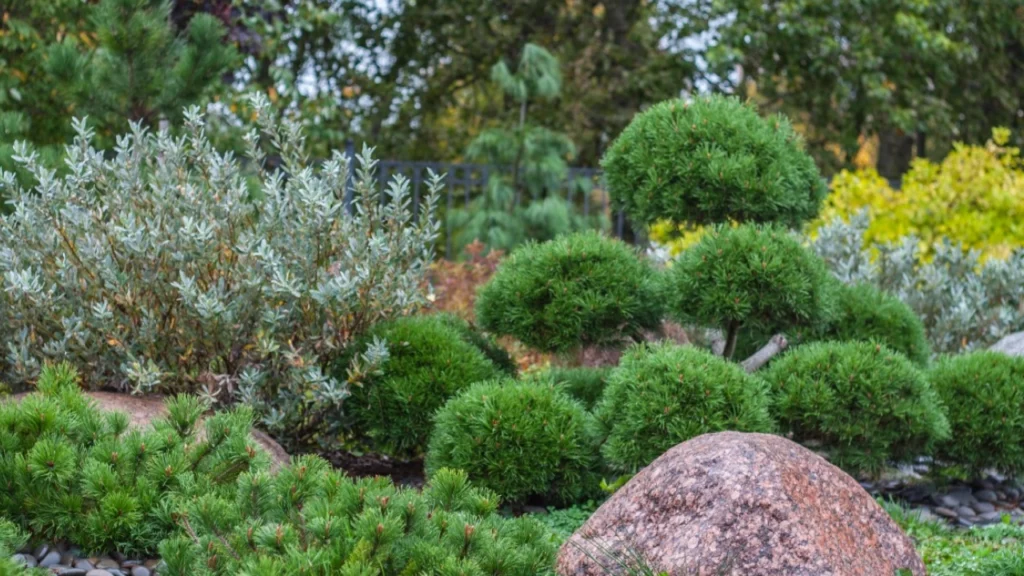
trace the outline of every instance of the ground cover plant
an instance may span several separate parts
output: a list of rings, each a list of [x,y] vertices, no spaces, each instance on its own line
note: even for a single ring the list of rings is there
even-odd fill
[[[0,175],[0,186],[13,202],[14,213],[0,217],[0,306],[3,316],[3,376],[16,387],[33,379],[47,359],[73,360],[88,385],[146,392],[195,391],[222,402],[239,398],[258,410],[264,426],[295,445],[326,439],[326,414],[338,415],[348,386],[322,371],[358,334],[377,321],[413,311],[425,303],[422,278],[432,257],[439,224],[432,217],[441,179],[432,178],[415,220],[407,181],[397,176],[383,192],[375,175],[371,149],[364,148],[353,174],[339,151],[316,169],[305,162],[302,132],[290,120],[277,120],[264,96],[252,101],[257,124],[246,137],[253,174],[229,153],[218,153],[206,138],[203,117],[194,109],[188,112],[181,138],[163,130],[153,134],[138,125],[121,137],[110,159],[91,145],[94,131],[77,121],[75,142],[67,148],[66,173],[59,176],[41,166],[31,148],[19,147],[17,160],[35,179],[34,187],[21,187],[11,172]],[[277,169],[266,165],[272,155]]]
[[[903,462],[930,451],[949,436],[950,428],[941,399],[920,370],[905,357],[876,342],[814,342],[793,349],[774,361],[761,375],[771,385],[773,397],[771,408],[781,433],[790,435],[797,442],[817,441],[822,443],[832,463],[852,474],[864,473],[877,474],[890,462]]]
[[[117,412],[101,413],[79,389],[77,372],[67,364],[44,367],[34,393],[17,402],[0,402],[0,498],[0,514],[41,540],[70,542],[91,553],[153,554],[161,541],[177,529],[171,500],[176,497],[186,500],[236,492],[236,479],[247,470],[268,467],[269,460],[249,434],[253,422],[252,410],[245,407],[212,415],[199,424],[205,406],[194,397],[180,396],[167,400],[168,417],[153,422],[150,430],[129,429],[127,415]]]
[[[478,383],[451,400],[438,412],[426,459],[426,469],[430,477],[441,468],[465,469],[475,483],[493,490],[505,501],[515,505],[522,505],[531,497],[539,497],[554,504],[571,504],[594,492],[598,485],[597,468],[597,443],[592,434],[591,417],[582,406],[549,381],[529,378],[523,381],[500,380]]]

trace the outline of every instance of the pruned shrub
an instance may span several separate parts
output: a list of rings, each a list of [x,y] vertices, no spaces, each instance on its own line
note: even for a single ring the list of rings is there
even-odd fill
[[[794,349],[775,361],[762,373],[773,389],[773,411],[782,433],[791,434],[795,441],[821,443],[837,466],[854,473],[877,473],[889,462],[905,461],[930,452],[939,442],[949,436],[949,426],[941,400],[922,372],[906,357],[874,342],[815,342]]]
[[[661,342],[634,346],[625,352],[618,367],[610,373],[605,391],[594,410],[595,422],[603,441],[601,452],[610,468],[624,472],[637,472],[671,447],[698,435],[719,431],[772,432],[774,426],[768,410],[769,398],[767,386],[760,379],[748,374],[738,366],[701,349]]]
[[[471,485],[462,471],[437,470],[423,491],[398,488],[385,478],[351,480],[316,456],[302,456],[274,477],[262,469],[241,475],[235,492],[225,495],[205,495],[190,501],[176,500],[171,508],[181,523],[188,522],[189,528],[159,546],[165,564],[159,573],[165,576],[208,576],[308,574],[312,576],[347,575],[392,575],[407,574],[532,576],[550,573],[558,547],[550,531],[530,516],[507,519],[496,513],[497,495]]]
[[[951,432],[950,438],[940,445],[936,455],[940,462],[965,468],[968,472],[979,473],[989,468],[994,468],[1006,474],[1015,475],[1024,470],[1024,372],[1024,358],[1011,356],[991,351],[979,351],[959,355],[943,357],[928,372],[929,379],[946,406]]]
[[[566,393],[583,404],[588,410],[593,408],[603,394],[611,368],[607,367],[553,367],[543,376],[562,388]]]
[[[435,428],[431,437],[426,462],[427,475],[433,476],[441,468],[456,468],[466,470],[473,481],[494,491],[507,501],[520,504],[532,497],[541,497],[556,504],[568,504],[579,500],[597,486],[595,471],[597,446],[589,432],[589,415],[580,404],[549,382],[530,380],[519,382],[508,380],[495,380],[476,384],[448,402],[437,414]]]
[[[369,443],[374,448],[398,457],[413,457],[422,453],[431,430],[433,414],[449,399],[473,383],[497,377],[499,372],[495,365],[441,315],[423,315],[395,319],[376,325],[351,348],[354,354],[386,344],[387,355],[375,372],[362,377],[360,384],[351,388],[351,395],[344,404],[351,420],[351,431],[356,437]],[[349,363],[344,357],[338,365],[340,379]]]
[[[619,345],[626,339],[639,336],[643,330],[657,327],[661,318],[658,280],[654,270],[621,241],[604,237],[594,231],[564,236],[545,243],[529,243],[515,250],[499,267],[497,272],[480,291],[477,300],[477,319],[485,329],[498,335],[511,335],[529,346],[545,352],[567,352],[586,345]]]
[[[99,411],[78,388],[77,373],[67,365],[43,367],[36,391],[18,402],[0,402],[0,514],[40,539],[52,542],[66,541],[94,553],[153,554],[161,540],[177,530],[170,501],[235,494],[237,477],[251,469],[266,469],[270,460],[251,437],[252,411],[246,407],[214,414],[198,425],[204,406],[194,397],[180,396],[167,400],[168,417],[153,422],[150,430],[129,429],[127,414]]]
[[[75,123],[77,135],[67,150],[67,173],[58,176],[39,165],[33,152],[20,146],[17,160],[35,177],[35,188],[20,187],[12,173],[0,175],[0,188],[13,202],[14,212],[0,217],[0,309],[7,324],[0,343],[5,355],[5,375],[12,386],[30,382],[47,359],[69,359],[82,369],[86,384],[144,391],[197,392],[228,401],[233,391],[265,417],[263,424],[283,439],[309,443],[323,431],[319,424],[339,418],[347,387],[320,371],[344,351],[353,336],[379,320],[415,310],[426,301],[421,288],[439,226],[433,216],[441,181],[433,178],[415,220],[408,182],[397,176],[382,194],[369,148],[365,148],[351,180],[348,160],[339,151],[316,169],[304,162],[302,132],[288,120],[279,123],[264,96],[254,99],[255,127],[246,135],[251,171],[229,153],[217,152],[205,135],[204,120],[195,108],[187,113],[182,138],[164,129],[154,134],[138,126],[121,138],[111,158],[90,144],[93,134],[83,121]],[[267,171],[265,147],[280,167]]]
[[[836,286],[823,262],[783,229],[775,226],[746,224],[737,227],[721,226],[681,254],[669,270],[667,297],[670,309],[681,322],[720,329],[726,337],[724,356],[731,359],[741,330],[767,334],[818,327],[831,319],[834,312],[834,294]]]
[[[691,102],[672,100],[659,103],[638,114],[609,148],[601,162],[614,204],[626,210],[633,222],[651,224],[662,219],[699,225],[729,222],[778,222],[793,228],[815,217],[827,192],[827,187],[812,159],[803,149],[801,140],[786,118],[780,115],[762,119],[754,108],[733,97],[711,96],[696,98]]]
[[[501,372],[514,378],[518,371],[518,367],[516,363],[506,350],[491,336],[483,332],[475,325],[451,313],[439,313],[439,318],[461,335],[464,341],[471,344],[484,354]]]
[[[906,356],[916,364],[923,366],[928,363],[931,351],[921,319],[904,303],[898,298],[867,284],[840,285],[837,298],[838,310],[836,317],[818,338],[828,340],[846,340],[876,341]]]

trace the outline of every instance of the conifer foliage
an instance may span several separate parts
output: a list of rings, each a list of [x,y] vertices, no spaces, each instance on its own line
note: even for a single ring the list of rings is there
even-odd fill
[[[611,195],[616,205],[624,209],[634,222],[650,224],[665,218],[680,224],[706,225],[730,221],[763,223],[777,222],[793,228],[817,215],[828,189],[812,159],[803,149],[801,139],[784,116],[761,118],[753,107],[732,97],[708,96],[691,101],[673,100],[660,103],[637,115],[607,151],[602,161]]]
[[[388,355],[377,370],[351,389],[352,395],[345,401],[345,408],[352,420],[352,432],[378,449],[393,456],[410,457],[419,455],[425,447],[431,430],[433,414],[449,399],[473,383],[497,377],[500,371],[481,350],[464,338],[464,333],[452,325],[451,319],[437,314],[399,318],[376,325],[352,347],[352,354],[381,342],[387,345]],[[342,360],[341,367],[348,366],[348,361]]]
[[[494,276],[479,292],[476,306],[478,322],[494,334],[513,336],[529,346],[545,352],[567,352],[586,345],[617,345],[632,337],[638,337],[643,330],[657,328],[661,318],[661,302],[658,276],[648,263],[641,261],[628,245],[592,231],[566,235],[545,243],[529,243],[516,250],[503,262]]]
[[[78,373],[67,364],[46,367],[40,376],[36,392],[25,397],[20,403],[0,402],[0,515],[47,541],[67,541],[95,553],[153,554],[161,540],[176,530],[172,501],[234,493],[236,479],[247,470],[267,468],[269,459],[250,436],[253,412],[247,408],[214,414],[198,425],[204,406],[194,397],[180,396],[167,400],[168,417],[153,422],[150,430],[130,429],[125,413],[101,413],[78,388]]]
[[[724,356],[731,359],[740,330],[752,330],[756,333],[772,333],[794,329],[821,326],[834,316],[836,286],[823,262],[805,248],[783,228],[775,225],[744,224],[736,227],[722,226],[702,238],[700,242],[682,253],[668,272],[668,294],[670,310],[684,323],[720,328],[726,336]]]
[[[550,382],[528,379],[524,381],[496,380],[477,384],[451,400],[438,412],[426,462],[428,474],[443,468],[465,469],[473,481],[498,493],[506,501],[521,505],[530,497],[541,497],[552,503],[567,504],[577,502],[597,486],[594,470],[597,459],[597,445],[590,431],[590,416],[581,405]]]

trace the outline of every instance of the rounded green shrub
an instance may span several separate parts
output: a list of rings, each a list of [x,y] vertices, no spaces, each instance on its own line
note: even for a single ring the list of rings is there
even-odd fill
[[[438,317],[455,330],[462,336],[463,340],[471,344],[479,350],[504,374],[515,377],[518,371],[518,366],[507,350],[498,343],[493,337],[482,332],[475,325],[452,313],[439,313]]]
[[[937,443],[949,435],[949,426],[942,401],[923,373],[908,359],[878,342],[814,342],[795,348],[773,362],[762,374],[773,389],[773,412],[783,433],[790,434],[797,442],[820,442],[829,453],[834,464],[853,473],[877,473],[890,461],[904,461],[930,452]]]
[[[507,379],[478,383],[451,400],[438,412],[425,463],[428,476],[443,468],[465,469],[475,484],[494,490],[505,502],[522,503],[531,497],[541,497],[551,502],[562,504],[578,501],[596,486],[595,466],[597,458],[597,446],[591,434],[590,416],[578,402],[572,399],[551,383],[535,380],[518,382]]]
[[[1011,356],[991,351],[980,351],[959,355],[943,357],[928,372],[929,379],[946,406],[951,430],[950,438],[939,446],[937,458],[946,463],[965,467],[969,472],[980,472],[991,467],[1008,474],[1017,474],[1024,470],[1024,358]]]
[[[511,335],[530,347],[547,352],[566,352],[587,345],[614,345],[658,326],[661,319],[658,276],[647,263],[639,259],[632,248],[621,242],[592,231],[564,236],[545,243],[529,243],[514,251],[499,267],[492,279],[479,291],[476,306],[477,319],[482,327],[496,335]]]
[[[556,385],[561,386],[566,393],[583,404],[589,410],[597,403],[604,391],[611,368],[607,367],[552,367],[544,376]]]
[[[682,323],[721,328],[727,339],[725,357],[731,358],[741,331],[770,334],[819,326],[831,318],[834,312],[835,283],[821,259],[806,249],[784,229],[771,225],[744,224],[736,227],[721,226],[682,253],[669,269],[667,297],[670,309]]]
[[[633,222],[650,224],[662,219],[702,225],[728,222],[778,222],[793,228],[815,217],[827,192],[827,187],[812,159],[803,149],[801,139],[784,116],[761,118],[754,108],[732,97],[710,96],[691,101],[673,100],[660,103],[637,115],[609,148],[601,162],[613,200],[618,207],[624,208]]]
[[[764,382],[744,371],[738,366],[701,349],[662,342],[636,345],[625,352],[618,367],[611,371],[603,396],[594,409],[595,423],[604,442],[601,451],[608,466],[618,471],[634,472],[647,465],[671,447],[701,434],[723,431],[769,432],[775,429],[768,410],[769,392]]]
[[[497,377],[499,373],[493,363],[444,319],[435,315],[404,317],[375,325],[354,347],[352,353],[362,353],[377,339],[386,343],[389,355],[378,373],[369,375],[362,383],[350,387],[351,396],[346,399],[344,406],[351,416],[355,436],[370,443],[374,448],[395,456],[412,457],[419,455],[425,447],[432,427],[432,416],[447,400],[473,383]],[[338,365],[342,368],[349,366],[346,362]]]
[[[923,323],[910,307],[898,298],[868,284],[846,285],[839,284],[837,297],[838,309],[836,317],[818,339],[846,341],[850,340],[877,341],[906,356],[922,367],[928,363],[931,351],[926,335]]]

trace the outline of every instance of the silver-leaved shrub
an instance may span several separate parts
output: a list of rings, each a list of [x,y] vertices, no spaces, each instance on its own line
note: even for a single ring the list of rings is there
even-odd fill
[[[1024,329],[1024,251],[1017,251],[1005,260],[981,260],[979,252],[965,249],[946,241],[935,247],[932,261],[922,260],[916,237],[907,237],[896,243],[864,246],[864,234],[870,222],[866,213],[859,213],[847,222],[838,218],[820,229],[812,245],[816,253],[824,258],[835,275],[846,283],[868,282],[897,296],[917,313],[924,323],[933,351],[937,353],[955,353],[987,347],[1007,334]]]
[[[293,122],[276,120],[265,98],[255,97],[255,124],[246,135],[247,162],[215,150],[205,135],[204,120],[198,109],[188,110],[182,135],[133,126],[107,155],[91,146],[93,134],[84,121],[75,121],[76,138],[66,151],[66,170],[59,174],[44,167],[24,144],[17,148],[17,161],[35,177],[32,189],[22,188],[11,172],[0,175],[0,194],[9,198],[14,212],[0,217],[0,345],[5,353],[2,377],[15,386],[33,380],[46,360],[71,360],[92,387],[107,386],[139,392],[196,392],[220,401],[241,400],[258,408],[271,431],[284,432],[294,441],[309,441],[340,415],[349,382],[338,382],[321,370],[360,332],[376,321],[413,311],[424,302],[423,279],[439,229],[434,210],[443,181],[433,174],[417,219],[407,180],[398,175],[381,191],[370,149],[364,148],[351,175],[347,158],[338,152],[314,168],[303,155],[303,134]],[[386,347],[378,344],[354,362],[348,380],[357,379],[386,357]]]

